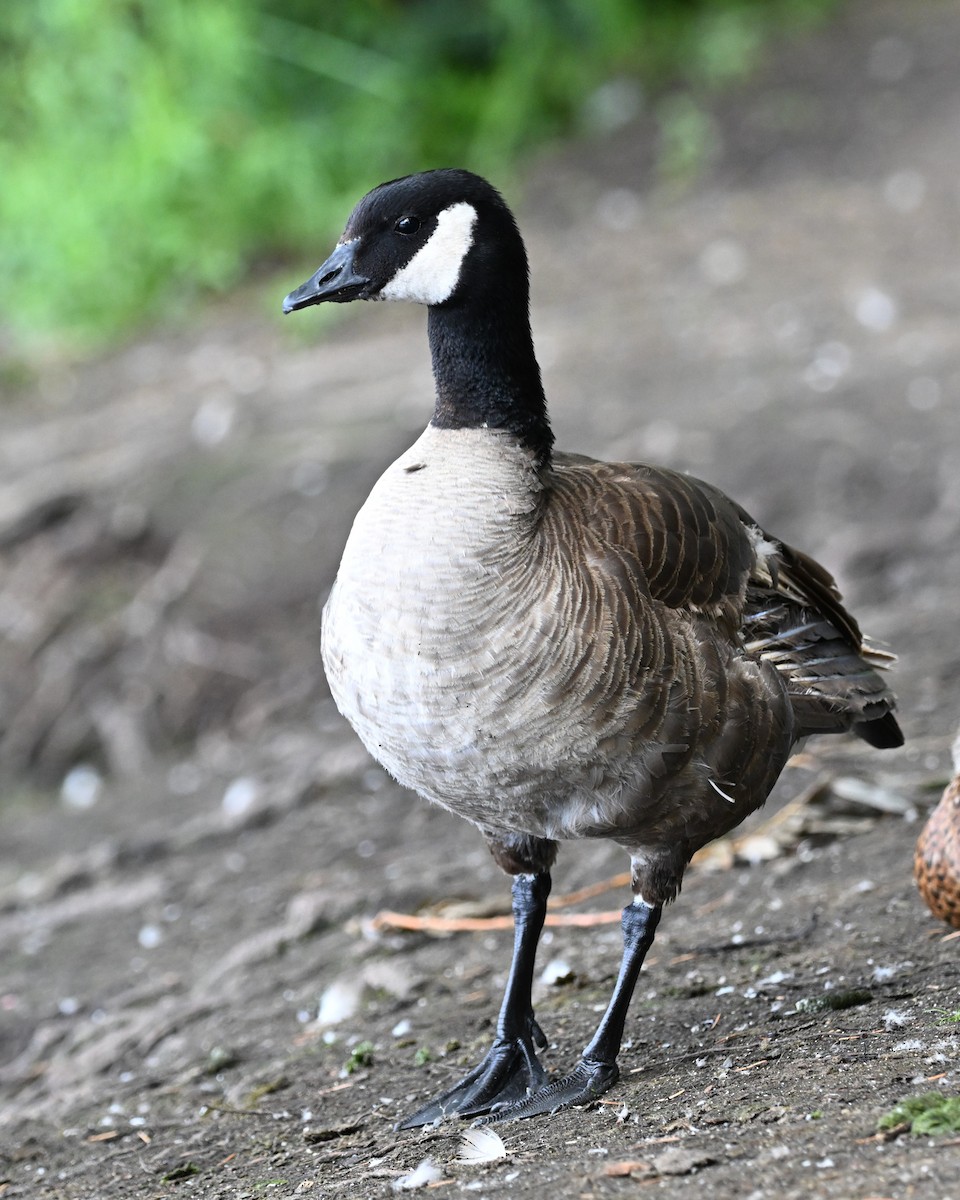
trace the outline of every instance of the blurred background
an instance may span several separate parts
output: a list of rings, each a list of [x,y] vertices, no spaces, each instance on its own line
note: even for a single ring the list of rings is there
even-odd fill
[[[320,1055],[335,1080],[345,1050],[296,1040],[345,965],[385,960],[402,976],[398,946],[359,938],[356,924],[381,906],[414,909],[437,896],[506,897],[504,882],[472,829],[402,793],[366,756],[331,704],[319,661],[319,614],[353,516],[379,473],[423,429],[433,405],[423,311],[411,306],[331,306],[281,318],[281,299],[326,257],[356,200],[379,181],[428,167],[457,164],[489,176],[516,210],[531,257],[534,331],[559,447],[607,458],[653,460],[709,479],[740,501],[771,533],[812,553],[834,573],[865,630],[900,654],[895,678],[908,746],[883,756],[844,739],[820,739],[770,803],[771,810],[818,779],[889,806],[862,856],[884,894],[847,895],[845,859],[826,858],[812,904],[834,902],[837,924],[852,910],[893,957],[920,914],[909,877],[915,817],[944,784],[960,705],[960,268],[960,2],[953,0],[384,0],[334,4],[295,0],[5,0],[0,7],[0,892],[0,1085],[9,1085],[0,1120],[36,1138],[38,1117],[88,1127],[167,1107],[171,1130],[214,1091],[236,1104],[266,1071],[296,1075],[307,1108]],[[588,882],[625,866],[616,847],[565,848],[557,888]],[[384,1045],[414,987],[377,978],[365,1016]],[[712,918],[722,924],[748,890],[763,917],[760,885],[719,897]],[[490,976],[488,944],[460,942],[482,980]],[[797,834],[770,852],[803,868]],[[423,978],[447,959],[416,941]],[[689,921],[686,946],[713,936]],[[56,1134],[44,1154],[71,1156]],[[99,1196],[97,1146],[86,1152]]]
[[[604,133],[636,116],[645,97],[656,97],[666,138],[658,167],[664,173],[693,170],[702,148],[695,97],[748,75],[770,35],[823,18],[832,0],[489,0],[462,6],[435,0],[368,0],[343,6],[304,0],[173,0],[158,7],[135,0],[7,0],[0,22],[0,162],[4,183],[0,206],[0,270],[4,288],[0,318],[9,332],[31,340],[44,334],[104,342],[159,317],[183,316],[183,306],[270,271],[334,231],[358,194],[383,179],[442,163],[469,163],[474,170],[509,179],[524,155],[561,136]]]

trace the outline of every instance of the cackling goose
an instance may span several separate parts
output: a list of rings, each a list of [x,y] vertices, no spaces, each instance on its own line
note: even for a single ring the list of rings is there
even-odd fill
[[[335,701],[373,756],[402,784],[476,824],[500,866],[514,877],[515,952],[492,1048],[466,1077],[402,1122],[405,1128],[453,1115],[503,1120],[590,1102],[614,1084],[627,1007],[664,904],[675,898],[691,855],[763,804],[799,738],[850,730],[877,748],[901,745],[892,694],[876,669],[891,657],[866,644],[827,571],[812,559],[767,535],[742,508],[709,484],[670,470],[555,453],[529,322],[527,258],[514,218],[493,186],[464,170],[437,170],[384,183],[359,201],[331,258],[284,302],[285,313],[330,300],[406,299],[426,305],[436,394],[433,417],[420,439],[385,472],[356,517],[324,615],[321,654]],[[611,838],[632,856],[633,901],[623,911],[624,957],[608,1008],[573,1072],[549,1083],[535,1051],[546,1044],[531,1005],[534,960],[559,840]]]

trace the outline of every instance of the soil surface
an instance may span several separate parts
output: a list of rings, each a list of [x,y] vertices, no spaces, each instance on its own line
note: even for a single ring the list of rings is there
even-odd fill
[[[357,306],[332,327],[310,312],[282,324],[245,296],[188,330],[145,338],[95,363],[52,362],[27,381],[7,379],[0,450],[0,767],[4,775],[0,885],[0,1194],[7,1197],[387,1197],[403,1179],[441,1196],[681,1197],[699,1185],[714,1197],[957,1197],[958,1138],[878,1134],[877,1120],[905,1095],[958,1092],[958,945],[922,906],[911,881],[912,843],[949,773],[949,746],[960,715],[960,269],[960,2],[933,3],[854,3],[827,29],[778,49],[753,84],[707,108],[705,170],[688,186],[655,182],[653,118],[553,152],[532,166],[517,204],[533,264],[535,330],[560,446],[610,458],[654,459],[710,479],[740,500],[771,532],[817,555],[834,573],[867,631],[895,648],[906,748],[882,754],[843,738],[810,742],[752,825],[691,869],[681,899],[666,914],[633,1003],[619,1084],[594,1108],[496,1128],[503,1141],[479,1163],[464,1162],[464,1125],[396,1134],[395,1120],[458,1077],[488,1044],[512,944],[508,927],[450,934],[399,931],[373,919],[382,911],[506,914],[509,888],[471,828],[403,793],[367,758],[330,703],[318,661],[318,612],[354,512],[379,471],[425,424],[432,398],[422,311]],[[550,1072],[567,1069],[591,1033],[618,967],[617,924],[548,928],[538,966],[537,1000]],[[610,878],[628,865],[616,847],[566,846],[554,876],[557,894]],[[578,912],[616,912],[628,895],[624,886],[576,905]]]

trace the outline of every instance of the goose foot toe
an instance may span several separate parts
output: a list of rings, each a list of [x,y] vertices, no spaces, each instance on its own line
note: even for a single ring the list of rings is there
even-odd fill
[[[499,1107],[481,1120],[479,1124],[491,1124],[550,1114],[562,1109],[589,1104],[608,1091],[619,1078],[619,1070],[616,1063],[600,1062],[582,1059],[571,1073],[542,1087],[508,1107]]]
[[[396,1129],[401,1130],[432,1124],[450,1116],[469,1118],[497,1112],[501,1109],[511,1109],[542,1090],[546,1080],[546,1075],[535,1053],[534,1042],[542,1048],[547,1042],[536,1023],[532,1021],[530,1035],[514,1038],[498,1038],[479,1064],[458,1083],[398,1123]]]

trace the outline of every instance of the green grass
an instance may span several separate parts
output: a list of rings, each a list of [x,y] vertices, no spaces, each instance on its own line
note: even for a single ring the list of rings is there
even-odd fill
[[[879,1119],[878,1126],[879,1130],[892,1130],[905,1126],[909,1132],[918,1135],[932,1135],[960,1132],[960,1096],[954,1096],[932,1091],[921,1095],[904,1098],[891,1111]]]
[[[362,1069],[370,1068],[374,1062],[374,1052],[375,1048],[372,1042],[366,1041],[361,1041],[352,1048],[348,1057],[343,1066],[342,1070],[345,1075],[351,1075]]]
[[[611,118],[599,85],[610,79],[628,83],[621,96],[668,95],[658,113],[664,133],[664,170],[682,176],[695,169],[710,134],[695,97],[753,71],[770,33],[817,18],[836,0],[481,0],[465,6],[438,0],[361,0],[347,5],[292,0],[3,0],[0,17],[0,335],[102,341],[211,294],[224,293],[260,269],[317,256],[361,192],[385,178],[436,165],[463,165],[506,181],[530,150],[557,136],[603,128]]]

